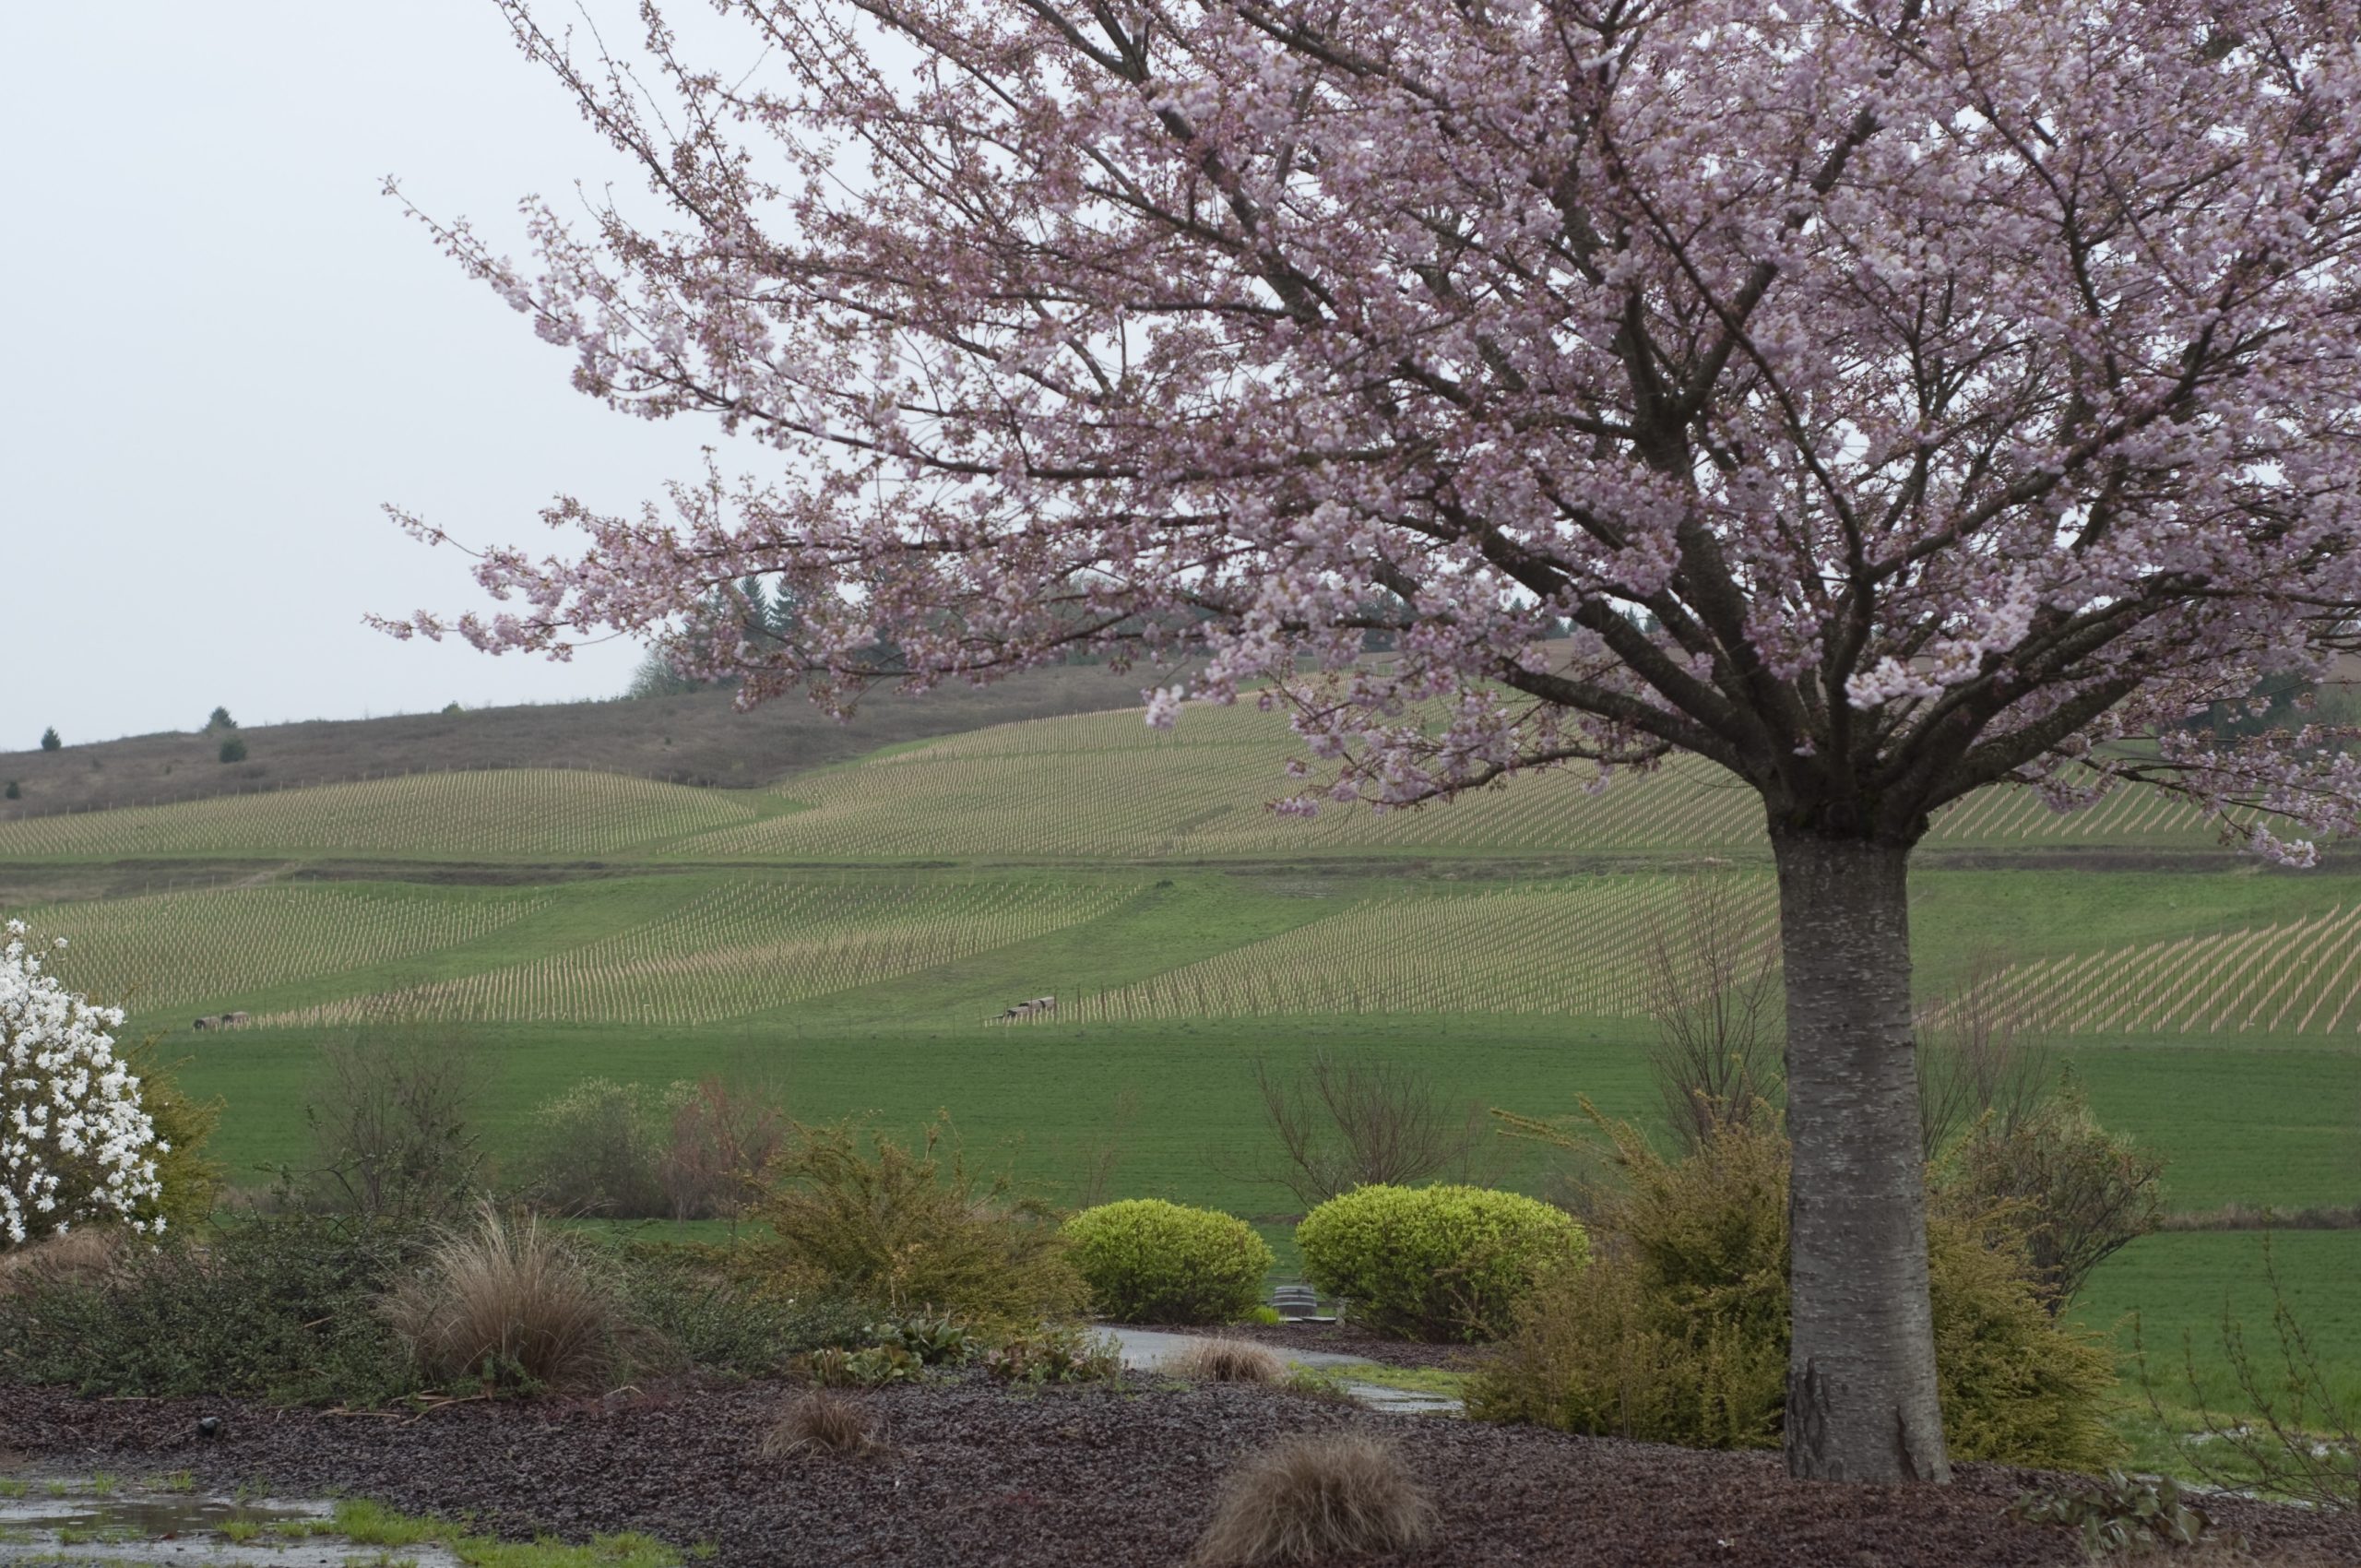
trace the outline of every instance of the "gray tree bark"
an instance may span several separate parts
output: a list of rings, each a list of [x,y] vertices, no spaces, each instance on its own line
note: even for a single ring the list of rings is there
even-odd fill
[[[1799,1478],[1890,1484],[1950,1479],[1937,1391],[1925,1229],[1926,1206],[1912,1019],[1904,846],[1774,831],[1787,1008],[1787,1120],[1794,1148],[1790,1201],[1792,1338],[1784,1438],[1790,1472]]]

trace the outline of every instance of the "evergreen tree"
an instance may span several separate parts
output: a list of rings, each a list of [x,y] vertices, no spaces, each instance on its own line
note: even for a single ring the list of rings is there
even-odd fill
[[[45,752],[56,752],[62,748],[62,740],[53,726],[44,730],[40,742],[41,749]]]

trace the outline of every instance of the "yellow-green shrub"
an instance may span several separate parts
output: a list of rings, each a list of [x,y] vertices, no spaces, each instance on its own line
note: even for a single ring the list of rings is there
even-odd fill
[[[1598,1197],[1590,1222],[1599,1253],[1589,1266],[1548,1277],[1526,1300],[1515,1331],[1468,1392],[1470,1414],[1582,1432],[1720,1448],[1775,1446],[1780,1439],[1788,1341],[1786,1141],[1777,1133],[1725,1126],[1679,1161],[1666,1161],[1628,1124],[1605,1124],[1625,1184]],[[2100,1468],[2116,1451],[2097,1411],[2113,1381],[2112,1360],[2095,1341],[2064,1328],[2045,1311],[2015,1238],[1990,1225],[1941,1215],[1929,1222],[1929,1266],[1940,1396],[1952,1455],[2057,1468]]]
[[[225,1181],[221,1167],[205,1154],[204,1147],[219,1122],[224,1104],[219,1099],[196,1100],[180,1087],[162,1054],[159,1037],[152,1037],[123,1053],[125,1063],[140,1079],[139,1100],[153,1124],[158,1145],[170,1147],[155,1157],[160,1191],[151,1212],[165,1221],[167,1235],[199,1224],[211,1215]]]
[[[1074,1263],[1089,1288],[1096,1312],[1118,1322],[1193,1324],[1227,1323],[1240,1320],[1259,1303],[1264,1280],[1275,1259],[1269,1248],[1245,1221],[1224,1213],[1151,1199],[1133,1199],[1102,1205],[1075,1214],[1063,1224]]]
[[[899,1310],[926,1307],[989,1325],[1023,1327],[1081,1311],[1088,1293],[1068,1257],[1065,1241],[1042,1206],[1013,1197],[1006,1179],[979,1184],[956,1154],[937,1153],[945,1129],[938,1123],[916,1152],[876,1132],[863,1139],[851,1125],[799,1129],[801,1144],[772,1167],[779,1182],[758,1209],[777,1236],[777,1255],[791,1273]]]
[[[1568,1215],[1548,1204],[1518,1194],[1459,1185],[1410,1188],[1370,1184],[1315,1206],[1296,1231],[1310,1282],[1323,1291],[1345,1297],[1354,1318],[1382,1332],[1410,1338],[1484,1340],[1507,1331],[1516,1307],[1540,1277],[1583,1263],[1588,1252],[1583,1229]]]

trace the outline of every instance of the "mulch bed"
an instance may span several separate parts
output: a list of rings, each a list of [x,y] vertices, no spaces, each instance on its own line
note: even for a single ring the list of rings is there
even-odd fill
[[[42,1464],[140,1471],[186,1468],[213,1487],[252,1481],[281,1495],[349,1492],[417,1511],[468,1515],[504,1534],[645,1531],[677,1543],[713,1542],[717,1563],[820,1568],[1176,1567],[1190,1550],[1222,1477],[1240,1458],[1290,1432],[1360,1428],[1390,1432],[1435,1496],[1443,1524],[1436,1544],[1392,1562],[1426,1568],[1580,1564],[1600,1568],[1960,1568],[2064,1567],[2080,1560],[2070,1535],[2010,1521],[2005,1505],[2035,1478],[1996,1467],[1965,1466],[1952,1488],[1888,1490],[1790,1482],[1775,1455],[1705,1453],[1433,1418],[1392,1417],[1247,1386],[1011,1389],[972,1379],[859,1395],[889,1430],[890,1451],[873,1457],[764,1461],[757,1445],[789,1390],[773,1382],[722,1387],[684,1383],[600,1399],[456,1405],[416,1417],[338,1416],[214,1400],[90,1402],[56,1390],[0,1387],[0,1444]],[[2304,1545],[2330,1562],[2361,1562],[2361,1522],[2234,1503],[2218,1512],[2259,1543]],[[203,1415],[221,1417],[219,1436],[197,1435]]]

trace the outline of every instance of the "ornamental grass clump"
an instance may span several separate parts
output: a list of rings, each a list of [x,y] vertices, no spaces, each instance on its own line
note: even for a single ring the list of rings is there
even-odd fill
[[[824,1389],[812,1389],[791,1401],[762,1442],[760,1453],[767,1460],[796,1459],[822,1454],[854,1455],[876,1452],[884,1446],[868,1414],[860,1405]]]
[[[1252,1342],[1227,1338],[1208,1338],[1195,1341],[1170,1364],[1170,1371],[1193,1381],[1272,1384],[1280,1382],[1287,1372],[1286,1362],[1274,1351]]]
[[[1355,1433],[1298,1436],[1247,1462],[1224,1482],[1214,1515],[1190,1560],[1192,1568],[1262,1568],[1265,1565],[1310,1564],[1402,1551],[1424,1545],[1435,1532],[1436,1508],[1391,1441]]]
[[[1515,1194],[1454,1184],[1414,1189],[1372,1184],[1317,1206],[1296,1229],[1308,1278],[1321,1292],[1346,1298],[1349,1315],[1379,1332],[1410,1339],[1481,1341],[1498,1337],[1513,1325],[1516,1307],[1543,1277],[1581,1265],[1589,1253],[1584,1230],[1566,1213],[1548,1204]]]
[[[1102,1317],[1124,1323],[1213,1324],[1240,1321],[1259,1305],[1264,1280],[1275,1259],[1271,1250],[1245,1221],[1227,1214],[1151,1199],[1134,1199],[1088,1208],[1070,1218],[1062,1227],[1075,1266],[1089,1289],[1094,1309]]]
[[[0,962],[0,1248],[14,1247],[85,1222],[122,1222],[136,1232],[159,1233],[165,1224],[156,1206],[163,1194],[156,1160],[170,1152],[140,1102],[140,1083],[115,1053],[113,1031],[125,1021],[122,1010],[94,1005],[48,975],[26,923],[13,920],[1,926]]]
[[[613,1374],[633,1335],[618,1297],[534,1217],[512,1222],[486,1204],[472,1229],[446,1234],[431,1251],[424,1269],[398,1283],[384,1299],[383,1313],[426,1376],[440,1382],[478,1379],[487,1384],[521,1389],[578,1389],[600,1385]]]

